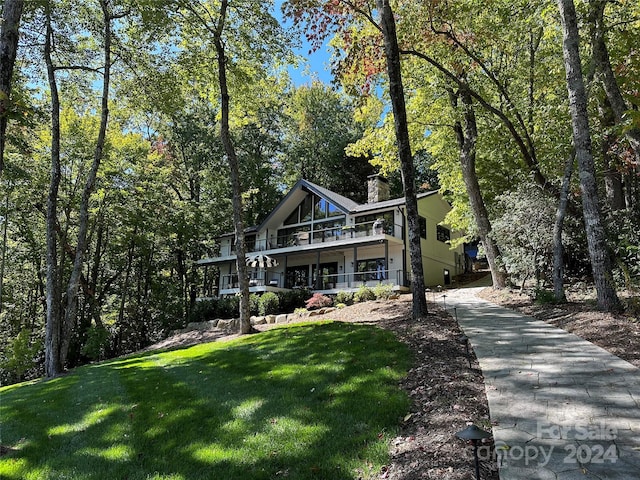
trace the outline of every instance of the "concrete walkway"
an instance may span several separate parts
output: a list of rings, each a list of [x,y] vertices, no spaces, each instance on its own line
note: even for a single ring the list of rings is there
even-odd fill
[[[627,362],[576,336],[537,320],[500,307],[476,297],[482,287],[447,291],[444,300],[448,309],[457,315],[459,323],[475,352],[484,376],[491,417],[501,480],[530,480],[543,479],[566,480],[616,479],[636,480],[640,478],[640,370]]]

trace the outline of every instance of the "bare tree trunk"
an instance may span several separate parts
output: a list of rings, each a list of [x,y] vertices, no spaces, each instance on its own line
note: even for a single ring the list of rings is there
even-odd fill
[[[605,37],[604,11],[609,0],[590,0],[589,4],[590,8],[591,37],[592,49],[592,56],[598,79],[601,81],[614,114],[616,124],[620,125],[624,123],[623,117],[626,111],[630,109],[623,97],[617,82],[611,63]],[[625,134],[635,154],[637,161],[640,161],[640,129],[636,127],[625,128]]]
[[[60,353],[61,327],[62,319],[57,249],[57,201],[59,186],[61,178],[60,153],[60,105],[55,73],[51,57],[51,52],[53,32],[51,26],[51,12],[47,11],[46,34],[44,50],[44,55],[47,67],[49,85],[51,97],[51,161],[50,182],[47,203],[46,218],[47,242],[46,265],[46,311],[45,346],[45,373],[48,378],[61,374],[65,366]]]
[[[464,91],[457,93],[449,91],[452,107],[457,108],[458,97],[462,101],[464,112],[464,126],[458,121],[455,126],[456,135],[460,149],[460,161],[463,178],[469,198],[470,206],[473,214],[480,239],[484,246],[487,259],[490,269],[494,288],[505,288],[507,281],[507,274],[500,262],[500,252],[498,247],[491,235],[491,225],[480,187],[475,167],[476,161],[477,125],[471,97],[469,93]]]
[[[563,179],[560,191],[560,198],[556,214],[553,233],[553,275],[554,297],[557,302],[566,302],[566,297],[564,287],[564,250],[562,238],[564,221],[567,209],[570,183],[573,171],[573,165],[575,161],[575,151],[574,149],[566,163]]]
[[[221,100],[221,137],[229,164],[233,195],[232,203],[233,207],[233,219],[235,228],[236,244],[236,260],[239,284],[241,293],[240,300],[240,334],[251,333],[249,302],[249,282],[247,274],[245,237],[242,216],[243,207],[242,203],[240,178],[238,160],[229,130],[229,121],[230,99],[228,91],[226,73],[226,59],[224,45],[222,39],[222,34],[224,27],[228,5],[227,0],[222,0],[220,7],[220,14],[216,30],[214,34],[214,43],[216,47]]]
[[[6,138],[6,132],[8,120],[8,112],[10,108],[10,102],[12,78],[17,52],[19,36],[19,26],[24,4],[23,0],[5,0],[2,11],[2,23],[0,29],[0,175],[4,167],[4,154]]]
[[[2,241],[2,249],[0,255],[0,315],[3,310],[3,306],[4,276],[6,259],[7,245],[7,231],[9,215],[9,209],[10,193],[9,191],[6,192],[5,207],[3,214]]]
[[[408,235],[412,275],[413,311],[413,318],[418,319],[426,316],[428,312],[427,308],[421,248],[421,242],[413,160],[407,123],[406,109],[400,62],[400,53],[397,41],[396,29],[394,17],[388,0],[376,0],[376,4],[381,16],[381,24],[384,40],[390,94],[393,111],[396,136],[404,189],[408,229]]]
[[[611,275],[611,260],[607,250],[596,182],[594,161],[592,156],[587,107],[587,97],[582,74],[579,50],[579,35],[574,0],[558,0],[563,30],[563,51],[575,149],[578,163],[587,240],[597,294],[598,307],[605,311],[617,311],[622,309]]]
[[[64,361],[68,350],[71,337],[71,329],[75,321],[77,311],[78,293],[84,260],[84,255],[87,248],[87,235],[89,220],[89,209],[90,199],[94,189],[98,172],[103,155],[109,113],[108,106],[111,60],[111,23],[112,17],[108,7],[109,0],[101,0],[100,3],[103,15],[104,27],[104,67],[101,106],[101,120],[92,165],[86,180],[82,195],[79,214],[79,228],[74,261],[66,293],[66,308],[62,331],[62,339],[61,354]]]

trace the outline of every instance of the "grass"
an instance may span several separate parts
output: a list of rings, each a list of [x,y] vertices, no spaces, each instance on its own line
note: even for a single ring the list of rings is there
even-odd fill
[[[410,403],[397,384],[409,366],[409,351],[389,332],[369,326],[330,322],[289,326],[231,341],[205,344],[186,349],[126,358],[84,367],[52,380],[0,388],[0,443],[12,450],[0,458],[0,478],[32,480],[59,479],[145,479],[182,480],[205,479],[351,479],[372,477],[388,460],[388,443]]]

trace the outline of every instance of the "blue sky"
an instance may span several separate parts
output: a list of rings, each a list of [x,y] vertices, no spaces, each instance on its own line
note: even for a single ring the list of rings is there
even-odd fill
[[[311,47],[302,33],[300,40],[301,46],[294,51],[305,60],[297,68],[290,67],[289,70],[292,80],[296,85],[307,84],[311,82],[314,78],[328,84],[332,81],[332,76],[330,72],[330,53],[326,44],[316,51],[309,53]],[[274,12],[274,16],[284,22],[282,17],[281,6],[284,0],[275,0]],[[291,21],[286,21],[284,25],[290,25]]]

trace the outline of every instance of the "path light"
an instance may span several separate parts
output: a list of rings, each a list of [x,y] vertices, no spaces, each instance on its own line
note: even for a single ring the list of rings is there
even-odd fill
[[[463,335],[462,335],[457,338],[458,342],[464,345],[465,347],[466,356],[468,360],[470,370],[472,368],[469,347],[469,340],[467,336]]]
[[[456,433],[455,436],[463,440],[471,440],[474,447],[475,470],[476,474],[476,480],[480,480],[479,464],[478,449],[478,442],[483,439],[491,437],[490,433],[481,429],[475,425],[471,424],[465,429]]]

